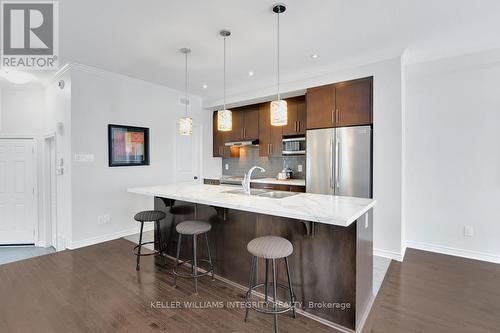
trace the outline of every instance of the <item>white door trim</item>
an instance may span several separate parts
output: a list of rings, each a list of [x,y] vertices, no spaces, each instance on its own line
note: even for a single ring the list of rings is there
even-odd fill
[[[54,151],[56,157],[53,162],[55,167],[57,160],[57,136],[55,131],[42,136],[43,144],[42,150],[43,152],[42,168],[43,194],[41,197],[43,209],[43,219],[40,219],[44,226],[45,234],[41,239],[44,239],[44,244],[47,248],[51,246],[58,250],[58,241],[59,227],[57,215],[57,176],[55,172],[53,175],[56,179],[55,190],[55,202],[52,202],[51,181],[49,174],[52,170],[47,170],[48,165],[47,163],[49,158],[48,141],[53,139]],[[52,219],[53,215],[51,209],[55,204],[55,220]],[[46,208],[50,205],[49,211]],[[55,235],[53,231],[55,226]],[[49,239],[48,235],[50,235],[50,243]]]
[[[38,191],[38,143],[37,136],[33,134],[0,134],[0,139],[24,139],[33,141],[33,175],[34,185],[33,183],[34,191],[34,238],[33,236],[35,246],[39,246],[39,228],[40,224],[39,219],[39,206],[38,202],[39,198]]]

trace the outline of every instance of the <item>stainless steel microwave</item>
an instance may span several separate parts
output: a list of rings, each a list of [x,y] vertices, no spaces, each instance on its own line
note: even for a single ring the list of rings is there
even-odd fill
[[[285,138],[281,141],[283,142],[282,153],[284,155],[305,155],[306,151],[306,141],[305,137],[296,137],[292,138]]]

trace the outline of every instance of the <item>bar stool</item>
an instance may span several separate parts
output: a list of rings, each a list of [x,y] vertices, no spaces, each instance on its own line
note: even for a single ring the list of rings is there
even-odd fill
[[[214,280],[214,271],[208,239],[208,233],[211,229],[211,225],[208,222],[195,220],[187,220],[180,223],[176,226],[176,230],[179,234],[177,247],[176,262],[173,269],[174,279],[174,286],[176,286],[177,277],[194,278],[194,285],[195,293],[198,294],[198,278],[210,274],[212,275],[212,280]],[[189,235],[193,237],[193,241],[192,245],[193,249],[193,258],[191,259],[179,262],[182,235]],[[197,259],[197,236],[204,233],[208,254],[208,259]],[[191,262],[191,274],[178,273],[178,266]],[[198,274],[197,265],[199,261],[209,263],[209,268],[205,273]]]
[[[249,289],[246,293],[245,300],[246,305],[245,322],[247,321],[249,308],[259,312],[274,315],[274,331],[278,333],[277,319],[277,315],[292,310],[294,318],[296,317],[295,306],[295,296],[292,285],[289,267],[288,258],[293,252],[293,247],[290,241],[282,237],[270,236],[262,236],[254,239],[247,244],[247,249],[252,255],[252,260],[249,285]],[[265,302],[268,303],[268,287],[270,284],[273,290],[273,306],[271,310],[262,307],[258,307],[250,303],[251,294],[254,289],[264,286],[265,292]],[[284,258],[286,267],[288,282],[288,286],[278,283],[276,279],[276,259]],[[265,258],[265,283],[254,283],[255,274],[257,262],[257,258]],[[290,306],[284,307],[278,307],[277,294],[277,287],[288,290],[290,297]],[[272,266],[272,280],[271,284],[268,281],[268,264],[271,259]]]
[[[166,248],[161,240],[160,223],[166,216],[165,212],[159,211],[152,210],[148,211],[142,211],[136,214],[134,217],[135,220],[141,223],[140,229],[139,240],[138,245],[133,248],[134,253],[137,257],[136,271],[140,271],[140,259],[142,256],[146,256],[158,254],[162,255]],[[158,243],[158,249],[151,253],[144,254],[140,252],[143,245],[152,244],[156,243],[153,241],[142,243],[143,229],[145,222],[155,222],[156,224],[155,232]],[[166,257],[162,256],[164,261],[165,263],[165,258]]]

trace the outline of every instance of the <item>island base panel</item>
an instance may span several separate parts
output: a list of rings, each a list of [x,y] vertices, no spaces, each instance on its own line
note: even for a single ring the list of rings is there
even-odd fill
[[[161,224],[161,237],[167,241],[167,254],[175,258],[178,235],[175,231],[175,225],[184,220],[197,219],[209,221],[212,226],[209,237],[212,258],[216,274],[243,286],[247,286],[250,271],[251,257],[247,250],[248,242],[257,237],[267,235],[281,236],[291,241],[295,250],[289,258],[293,286],[299,306],[304,310],[327,320],[353,330],[372,298],[372,233],[371,212],[365,216],[369,219],[368,228],[365,228],[364,216],[358,221],[346,227],[316,223],[313,237],[307,236],[304,224],[293,219],[209,206],[156,197],[155,202],[155,209],[164,211],[168,216]],[[286,284],[287,280],[284,260],[277,260],[277,281]],[[192,258],[191,242],[182,240],[181,258]],[[171,205],[191,207],[181,215],[170,215]],[[257,274],[259,281],[263,281],[265,269],[263,258],[257,265]],[[207,257],[206,248],[199,245],[198,257]],[[280,290],[278,299],[288,301],[289,295]]]

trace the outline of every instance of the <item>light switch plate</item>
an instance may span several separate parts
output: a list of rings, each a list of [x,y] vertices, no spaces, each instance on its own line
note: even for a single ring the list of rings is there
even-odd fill
[[[464,228],[464,236],[467,237],[473,237],[474,233],[474,229],[472,225],[465,225]]]
[[[297,167],[297,171],[300,172],[304,171],[303,170],[303,169],[302,165],[298,165]]]
[[[75,162],[93,162],[94,160],[94,155],[92,154],[75,154],[74,157]]]
[[[225,165],[225,170],[229,170],[229,166],[227,162]]]

